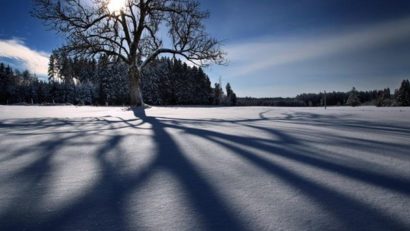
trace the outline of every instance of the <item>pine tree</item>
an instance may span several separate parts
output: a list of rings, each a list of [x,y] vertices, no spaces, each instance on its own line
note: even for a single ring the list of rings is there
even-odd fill
[[[17,89],[18,83],[17,78],[14,78],[13,72],[12,68],[8,65],[7,65],[4,72],[6,81],[6,104],[12,103],[17,101]]]
[[[355,106],[361,105],[360,104],[360,99],[359,99],[357,90],[353,87],[349,94],[349,98],[347,100],[346,104],[354,107]]]
[[[160,105],[164,103],[161,97],[161,91],[165,89],[160,87],[161,81],[164,82],[164,80],[167,76],[166,71],[167,73],[167,64],[164,58],[160,60],[156,59],[142,72],[142,88],[144,101],[148,104],[153,105]]]
[[[222,89],[219,83],[215,83],[214,86],[214,90],[213,88],[214,94],[214,104],[216,105],[220,105],[222,100],[223,94],[224,94]]]
[[[55,76],[55,56],[53,52],[50,56],[49,60],[48,71],[48,77],[49,81],[53,81]]]
[[[236,104],[237,99],[236,95],[233,91],[231,87],[230,83],[227,83],[226,88],[227,97],[227,101],[228,105],[233,106],[237,105]]]
[[[377,92],[376,105],[376,106],[380,107],[381,106],[391,106],[392,102],[391,101],[391,96],[390,89],[388,88],[383,89],[385,90],[379,91]]]
[[[7,93],[7,87],[8,83],[7,76],[5,72],[5,67],[4,63],[0,63],[0,102],[1,104],[5,104],[7,100],[7,96],[6,91]]]
[[[410,106],[410,84],[409,80],[403,80],[397,94],[397,101],[400,106]]]

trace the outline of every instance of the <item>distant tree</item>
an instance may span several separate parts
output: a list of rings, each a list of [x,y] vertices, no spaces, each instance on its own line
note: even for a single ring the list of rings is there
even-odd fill
[[[229,96],[233,93],[230,83],[228,82],[225,87],[227,96]]]
[[[222,102],[221,103],[223,96],[224,93],[222,88],[220,84],[221,83],[216,83],[215,82],[213,91],[214,93],[214,104],[216,105],[220,105]]]
[[[142,70],[159,55],[165,53],[182,56],[187,60],[202,65],[209,64],[209,61],[217,63],[223,62],[223,53],[220,49],[218,41],[212,38],[206,33],[202,21],[208,17],[208,13],[201,11],[199,3],[194,0],[127,0],[122,8],[118,11],[111,11],[108,6],[109,1],[93,1],[92,5],[82,0],[35,0],[34,16],[45,21],[52,28],[66,35],[68,40],[63,50],[75,54],[94,56],[103,54],[124,62],[128,68],[128,76],[130,92],[130,105],[142,105],[143,101],[140,86]],[[168,40],[171,46],[165,48],[160,27],[168,31]]]
[[[5,67],[4,63],[0,63],[0,103],[5,104],[7,100],[7,94],[8,82],[8,78],[5,72],[6,67]]]
[[[21,102],[23,97],[22,93],[20,96],[19,92],[20,92],[18,89],[22,81],[21,82],[22,77],[13,75],[13,71],[11,67],[8,64],[5,71],[7,81],[7,85],[6,92],[7,98],[6,103],[8,104],[10,103]]]
[[[211,104],[212,102],[212,94],[211,96],[212,90],[211,83],[208,77],[205,73],[201,67],[199,67],[196,72],[195,76],[196,76],[194,80],[196,84],[196,89],[195,91],[198,98],[197,100],[198,100],[197,104]]]
[[[48,77],[49,81],[53,81],[55,77],[55,70],[56,72],[55,63],[55,56],[54,52],[50,55],[49,59],[48,72]]]
[[[234,106],[236,105],[237,98],[236,95],[232,89],[230,83],[227,83],[226,87],[227,101],[229,105]]]
[[[354,107],[355,106],[361,105],[360,104],[360,100],[358,96],[358,93],[355,87],[353,87],[349,94],[349,96],[347,100],[346,104]]]
[[[391,96],[390,89],[388,88],[383,89],[385,90],[379,91],[378,90],[376,102],[376,106],[391,106],[392,102],[391,100]]]
[[[409,80],[403,80],[399,89],[397,93],[396,99],[399,105],[402,106],[410,106],[410,84]]]

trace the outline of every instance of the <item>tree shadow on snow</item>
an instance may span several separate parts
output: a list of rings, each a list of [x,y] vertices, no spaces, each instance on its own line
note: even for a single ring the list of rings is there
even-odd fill
[[[292,113],[280,118],[270,118],[266,116],[267,112],[259,114],[259,118],[239,120],[192,119],[170,118],[147,116],[144,110],[135,109],[133,112],[136,118],[128,120],[120,118],[113,120],[106,118],[90,118],[83,120],[41,119],[1,121],[0,130],[8,132],[13,129],[9,135],[20,137],[39,135],[48,135],[46,129],[52,129],[53,139],[41,141],[30,146],[4,153],[0,158],[0,170],[11,161],[38,153],[29,164],[8,175],[1,175],[0,191],[2,186],[19,182],[19,187],[9,202],[0,203],[0,230],[130,230],[127,208],[128,196],[141,187],[159,170],[173,176],[181,186],[185,199],[196,214],[190,214],[195,224],[186,228],[200,230],[250,230],[257,229],[239,218],[242,212],[236,209],[218,193],[216,186],[185,156],[190,154],[185,153],[167,129],[172,129],[200,139],[204,139],[228,150],[294,189],[299,190],[324,212],[337,221],[334,227],[316,225],[317,229],[376,230],[404,230],[409,229],[406,223],[363,201],[346,194],[331,187],[312,180],[271,159],[263,158],[253,152],[251,148],[315,169],[337,174],[354,181],[391,191],[410,198],[410,180],[399,176],[375,171],[359,161],[355,161],[355,166],[348,161],[343,161],[335,155],[327,155],[325,151],[312,146],[308,141],[277,129],[259,125],[258,122],[275,123],[287,122],[339,128],[352,129],[410,134],[410,130],[406,128],[353,120],[345,121],[339,118],[310,113]],[[92,145],[98,147],[95,151],[95,162],[99,169],[97,179],[75,199],[67,202],[64,206],[51,211],[42,211],[42,206],[47,202],[46,193],[56,166],[51,163],[62,149],[74,145]],[[150,125],[156,150],[148,165],[131,174],[124,174],[121,170],[127,163],[120,143],[133,133],[124,135],[120,130],[128,127],[137,131],[144,129],[141,125]],[[277,139],[269,139],[224,133],[203,127],[199,128],[191,125],[213,125],[218,124],[234,124],[269,134]],[[406,158],[407,153],[387,142],[381,145],[389,148],[399,156]],[[363,141],[354,145],[368,151],[374,144]],[[329,142],[333,141],[338,145],[346,145],[339,137],[327,137]],[[135,222],[138,229],[165,229],[173,227],[146,227]],[[110,135],[102,135],[102,131],[111,131]],[[65,125],[68,129],[58,130]],[[8,196],[2,196],[6,202]]]

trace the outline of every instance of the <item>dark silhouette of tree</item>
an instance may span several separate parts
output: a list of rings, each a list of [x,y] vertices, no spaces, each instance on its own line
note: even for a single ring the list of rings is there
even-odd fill
[[[236,95],[232,89],[230,83],[227,83],[226,88],[227,97],[227,101],[228,105],[235,106],[236,104],[237,99]]]
[[[215,83],[214,86],[214,90],[213,88],[214,94],[214,104],[216,105],[220,105],[222,100],[223,96],[224,93],[222,88],[220,84],[221,83]]]
[[[385,90],[378,91],[378,97],[376,101],[376,106],[391,106],[392,102],[391,100],[391,96],[390,89],[388,88],[383,89]]]
[[[151,64],[147,66],[143,76],[143,86],[144,98],[149,104],[158,105],[204,105],[212,103],[209,98],[212,98],[211,91],[211,84],[208,77],[201,68],[194,67],[190,67],[181,61],[177,59],[162,58],[156,60]]]
[[[55,51],[53,51],[49,58],[48,73],[48,77],[49,81],[53,81],[55,77],[55,72],[56,68],[55,66],[56,62],[55,61]]]
[[[403,80],[399,89],[397,93],[397,101],[400,106],[410,106],[410,84],[409,80]]]
[[[4,104],[8,103],[7,102],[8,96],[7,92],[8,94],[9,77],[6,73],[6,66],[3,64],[5,63],[0,63],[0,102]]]
[[[224,60],[224,54],[221,50],[218,41],[212,38],[206,33],[202,21],[209,16],[208,12],[201,11],[199,3],[194,0],[128,0],[120,11],[111,12],[108,6],[108,1],[94,1],[93,4],[88,4],[81,0],[35,0],[34,16],[45,21],[48,26],[67,36],[67,43],[62,49],[69,54],[95,57],[103,54],[126,63],[128,67],[128,77],[130,92],[130,105],[143,105],[143,101],[140,86],[142,70],[159,55],[165,53],[182,56],[187,60],[202,65],[206,65],[212,62],[221,64]],[[165,47],[160,31],[160,27],[166,29],[171,46]]]
[[[361,105],[360,104],[360,100],[358,94],[358,93],[355,87],[353,87],[349,94],[349,98],[347,100],[346,104],[354,107],[355,106]]]

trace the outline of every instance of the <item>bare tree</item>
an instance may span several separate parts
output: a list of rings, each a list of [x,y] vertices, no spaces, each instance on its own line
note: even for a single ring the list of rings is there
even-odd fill
[[[103,54],[124,62],[128,65],[128,71],[130,90],[130,101],[132,106],[143,105],[142,93],[140,86],[142,69],[159,55],[165,53],[182,56],[187,60],[198,65],[207,65],[213,62],[219,64],[224,62],[224,54],[221,50],[219,42],[206,33],[202,21],[209,16],[209,12],[200,11],[199,3],[195,0],[123,0],[124,4],[119,10],[110,9],[109,4],[116,0],[34,0],[35,4],[33,15],[38,18],[44,20],[49,27],[66,36],[67,40],[62,49],[72,55],[94,56]]]

